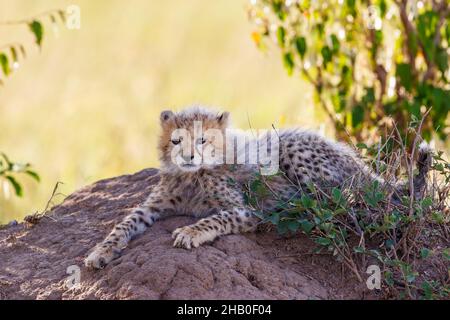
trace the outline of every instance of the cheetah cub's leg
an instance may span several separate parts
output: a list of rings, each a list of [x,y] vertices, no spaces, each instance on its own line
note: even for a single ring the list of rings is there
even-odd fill
[[[132,238],[142,233],[156,221],[163,216],[167,216],[174,210],[171,210],[170,204],[164,203],[164,197],[151,194],[142,206],[136,208],[118,224],[113,229],[111,233],[102,242],[97,245],[84,261],[86,266],[98,269],[103,268],[112,260],[120,256],[121,251],[124,249]]]
[[[257,217],[253,216],[252,212],[246,208],[234,208],[231,210],[223,210],[219,213],[200,220],[194,224],[176,229],[172,234],[174,241],[174,246],[189,249],[196,247],[206,242],[211,241],[222,235],[245,232],[254,231],[259,221]]]

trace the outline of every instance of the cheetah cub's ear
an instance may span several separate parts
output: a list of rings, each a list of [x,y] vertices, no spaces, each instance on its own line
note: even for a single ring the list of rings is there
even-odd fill
[[[220,125],[225,128],[228,126],[229,118],[229,112],[223,112],[217,116],[217,120]]]
[[[168,122],[174,118],[174,114],[173,112],[169,110],[166,110],[161,112],[160,117],[161,123],[163,124]]]

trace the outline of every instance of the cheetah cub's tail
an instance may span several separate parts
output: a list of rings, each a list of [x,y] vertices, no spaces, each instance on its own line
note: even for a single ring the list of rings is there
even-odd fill
[[[416,166],[418,170],[418,174],[414,178],[414,189],[415,195],[420,195],[423,191],[426,186],[427,179],[427,175],[431,168],[433,151],[429,144],[425,140],[419,145],[418,152],[418,156],[416,162]]]

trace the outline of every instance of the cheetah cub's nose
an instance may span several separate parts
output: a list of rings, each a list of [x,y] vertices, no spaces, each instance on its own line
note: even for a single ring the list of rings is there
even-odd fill
[[[193,158],[194,160],[194,155],[190,155],[192,156],[182,156],[183,160],[187,163],[189,164],[192,163]]]

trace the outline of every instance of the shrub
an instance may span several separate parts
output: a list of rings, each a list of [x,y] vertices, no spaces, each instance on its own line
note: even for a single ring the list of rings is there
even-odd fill
[[[284,234],[302,232],[310,236],[317,245],[315,252],[324,250],[329,252],[353,272],[359,281],[363,282],[363,276],[369,265],[378,265],[382,272],[382,289],[387,297],[439,299],[449,297],[450,293],[449,273],[450,269],[450,250],[448,241],[450,229],[450,164],[442,158],[442,153],[436,153],[434,157],[431,176],[428,182],[428,187],[420,198],[409,194],[401,195],[397,201],[380,183],[376,182],[365,185],[349,185],[341,187],[320,188],[312,184],[305,190],[299,190],[298,196],[286,202],[280,202],[277,210],[269,212],[263,210],[255,200],[271,192],[271,188],[265,188],[268,177],[257,175],[247,187],[247,202],[264,221],[275,226],[280,234]],[[393,132],[383,145],[379,144],[373,146],[359,145],[367,161],[377,173],[382,175],[387,181],[398,181],[395,177],[400,176],[407,187],[414,174],[411,161],[405,167],[401,165],[404,159],[411,158],[398,134]]]
[[[434,131],[442,139],[446,139],[449,132],[448,121],[450,95],[449,84],[450,4],[444,0],[423,0],[419,1],[397,0],[376,0],[370,1],[350,0],[317,1],[303,0],[252,0],[248,10],[250,19],[257,25],[251,37],[260,49],[265,49],[270,39],[281,50],[281,58],[289,75],[299,73],[313,86],[317,103],[325,112],[334,124],[337,135],[347,138],[347,132],[361,142],[376,137],[383,127],[392,128],[393,121],[404,132],[411,121],[419,121],[427,109],[432,109],[424,124],[423,135],[428,140]]]

